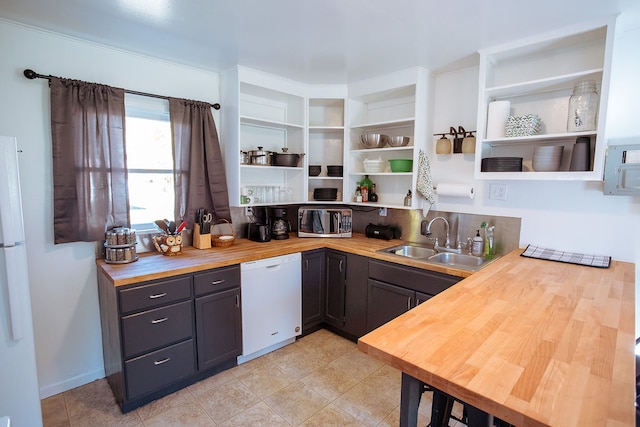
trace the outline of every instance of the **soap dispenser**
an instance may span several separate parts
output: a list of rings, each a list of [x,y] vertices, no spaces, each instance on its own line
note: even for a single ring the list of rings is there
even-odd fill
[[[476,230],[476,235],[473,239],[472,244],[472,250],[471,252],[473,256],[482,256],[483,254],[483,239],[480,235],[479,230],[480,229]]]

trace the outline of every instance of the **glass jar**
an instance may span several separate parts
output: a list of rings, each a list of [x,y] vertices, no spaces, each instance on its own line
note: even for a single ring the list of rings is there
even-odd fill
[[[575,85],[571,96],[569,100],[569,106],[567,128],[567,132],[592,131],[597,129],[597,117],[599,102],[599,97],[595,81],[580,81]]]

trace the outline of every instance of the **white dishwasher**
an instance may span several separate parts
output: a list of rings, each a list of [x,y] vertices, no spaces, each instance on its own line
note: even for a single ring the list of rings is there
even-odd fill
[[[241,264],[242,321],[243,353],[237,360],[238,364],[246,362],[295,341],[295,337],[301,334],[302,330],[301,253],[296,253]]]

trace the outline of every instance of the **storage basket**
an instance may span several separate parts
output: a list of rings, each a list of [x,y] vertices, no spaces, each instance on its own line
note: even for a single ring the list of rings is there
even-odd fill
[[[214,246],[222,248],[230,247],[234,243],[235,239],[235,235],[233,225],[229,221],[225,219],[221,219],[214,226],[214,228],[221,225],[225,226],[229,228],[230,232],[225,234],[211,234],[211,240]]]

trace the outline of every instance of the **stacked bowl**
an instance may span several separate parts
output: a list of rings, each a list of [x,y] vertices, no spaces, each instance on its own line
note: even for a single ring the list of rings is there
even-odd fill
[[[554,146],[542,146],[534,148],[532,166],[535,171],[558,171],[560,168],[564,146],[560,145]]]

